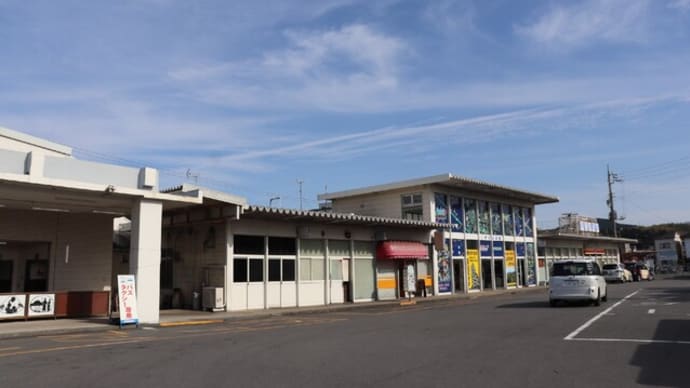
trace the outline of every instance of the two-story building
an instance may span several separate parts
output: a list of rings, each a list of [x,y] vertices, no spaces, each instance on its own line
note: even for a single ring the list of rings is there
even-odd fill
[[[432,262],[415,263],[419,271],[425,271],[433,275],[433,290],[435,294],[444,294],[538,285],[540,281],[537,269],[536,253],[537,235],[535,219],[535,205],[558,202],[557,197],[517,189],[449,174],[442,174],[423,178],[319,195],[320,200],[328,201],[327,206],[336,212],[399,218],[437,223],[445,226],[435,232],[435,246]],[[401,261],[382,260],[377,257],[376,268],[378,279],[389,279],[400,273],[408,263]],[[387,236],[380,234],[378,245],[386,245]]]

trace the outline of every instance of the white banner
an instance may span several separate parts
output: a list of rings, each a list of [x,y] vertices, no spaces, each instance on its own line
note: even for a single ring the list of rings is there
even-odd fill
[[[55,314],[55,294],[30,294],[28,298],[27,314],[29,317],[52,316]]]
[[[138,319],[137,304],[135,284],[135,275],[117,275],[118,285],[118,299],[120,319],[120,325],[129,324],[138,324]]]
[[[20,318],[25,316],[26,300],[26,294],[17,294],[11,295],[6,294],[4,295],[0,295],[0,319],[11,318]]]

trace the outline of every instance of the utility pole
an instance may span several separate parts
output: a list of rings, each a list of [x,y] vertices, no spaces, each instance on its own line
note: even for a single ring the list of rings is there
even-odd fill
[[[304,180],[298,179],[297,182],[299,186],[299,197],[300,211],[304,210],[303,209],[303,193],[302,189]]]
[[[609,219],[612,225],[613,233],[613,237],[618,237],[617,227],[616,226],[617,214],[614,208],[614,195],[612,189],[612,184],[624,181],[616,174],[611,172],[609,167],[607,164],[607,173],[608,191],[608,195],[607,204],[609,207]]]

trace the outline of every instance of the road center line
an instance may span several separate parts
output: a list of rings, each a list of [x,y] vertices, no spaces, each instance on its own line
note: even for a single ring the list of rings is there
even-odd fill
[[[597,315],[578,328],[574,331],[564,338],[564,340],[572,340],[584,330],[590,326],[599,319],[603,316],[607,314],[615,308],[624,302],[628,299],[637,294],[641,290],[638,290],[628,295],[621,300]]]

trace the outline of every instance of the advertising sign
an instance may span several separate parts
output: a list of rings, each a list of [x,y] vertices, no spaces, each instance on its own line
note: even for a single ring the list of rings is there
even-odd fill
[[[453,232],[464,232],[464,218],[461,198],[452,196],[450,196],[450,208],[452,228]]]
[[[438,251],[438,281],[439,293],[448,293],[452,291],[451,275],[450,270],[450,260],[448,251]]]
[[[515,287],[517,284],[516,261],[515,251],[511,250],[505,250],[506,267],[506,271],[507,285],[509,287]]]
[[[468,279],[468,290],[481,290],[480,269],[479,252],[475,249],[468,249],[467,252]]]
[[[493,256],[496,257],[503,257],[504,255],[504,249],[503,242],[499,241],[494,241],[493,244]]]
[[[408,293],[412,293],[416,292],[416,278],[415,269],[413,264],[407,264],[406,266],[405,277],[405,289]]]
[[[435,222],[440,223],[448,223],[448,216],[447,195],[440,193],[435,193]]]
[[[137,299],[136,300],[135,275],[117,275],[118,285],[118,297],[120,316],[120,325],[131,324],[138,324]]]
[[[32,317],[53,316],[55,313],[55,294],[29,294],[28,297],[27,316]]]
[[[480,241],[479,243],[481,255],[483,257],[491,257],[492,254],[491,241]]]
[[[454,239],[453,241],[452,239],[452,248],[453,256],[456,257],[463,257],[465,254],[465,242],[462,240],[458,240]]]
[[[8,295],[0,295],[0,319],[17,318],[21,318],[25,316],[26,300],[26,294],[10,294]]]

